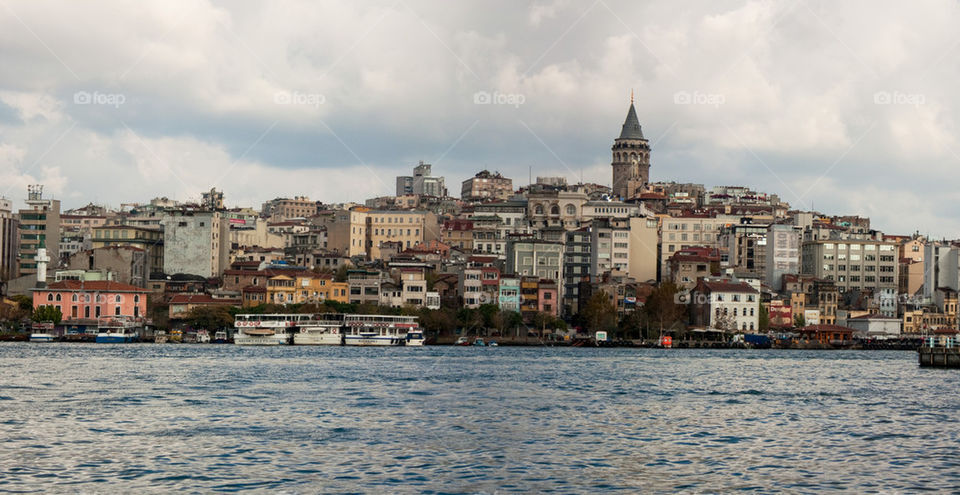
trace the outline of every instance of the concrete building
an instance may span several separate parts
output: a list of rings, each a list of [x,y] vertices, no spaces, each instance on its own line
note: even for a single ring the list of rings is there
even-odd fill
[[[923,273],[924,277],[923,288],[923,297],[925,301],[932,301],[935,296],[936,290],[940,288],[948,288],[955,291],[960,290],[960,246],[941,242],[928,242],[924,248],[923,255]]]
[[[539,278],[556,281],[561,280],[564,249],[563,243],[521,238],[508,240],[506,259],[506,272],[520,276],[533,276]]]
[[[444,177],[432,176],[432,165],[420,161],[418,165],[414,168],[412,176],[398,176],[396,180],[396,196],[413,195],[444,197],[448,196]]]
[[[358,269],[348,271],[347,282],[349,291],[348,298],[348,302],[352,304],[378,304],[380,301],[380,288],[384,278],[382,273],[378,270],[366,270]]]
[[[660,276],[661,280],[670,278],[668,260],[675,252],[689,247],[698,246],[721,249],[720,234],[723,227],[738,224],[742,221],[739,216],[690,213],[684,213],[674,217],[667,216],[661,217],[661,227]],[[725,255],[721,251],[721,262],[725,262]]]
[[[720,235],[720,244],[728,254],[727,262],[724,268],[733,268],[736,273],[758,278],[764,277],[766,272],[767,236],[769,225],[763,224],[741,223],[722,228]]]
[[[632,217],[628,219],[630,236],[629,249],[629,262],[627,274],[638,282],[648,282],[657,281],[660,255],[659,233],[659,221],[653,217]]]
[[[244,246],[257,246],[265,248],[281,248],[285,246],[285,238],[283,234],[272,233],[268,229],[268,222],[260,218],[249,220],[244,220],[242,224],[233,219],[228,219],[229,231],[229,241],[231,245]]]
[[[142,250],[146,255],[147,274],[164,272],[163,264],[164,256],[164,234],[163,230],[126,225],[106,225],[93,228],[92,249],[96,249],[114,246],[128,246]]]
[[[28,191],[27,208],[19,210],[18,216],[20,225],[19,241],[18,270],[19,276],[37,274],[37,262],[35,258],[40,247],[45,247],[48,257],[52,260],[59,262],[60,226],[60,201],[52,199],[43,199],[42,185],[30,185]]]
[[[461,199],[464,201],[479,201],[500,200],[504,201],[509,200],[513,193],[513,188],[512,179],[507,178],[502,176],[499,172],[491,173],[487,170],[483,170],[473,177],[462,182],[461,193]]]
[[[435,213],[424,211],[392,210],[368,210],[364,207],[339,211],[326,224],[328,249],[351,256],[363,256],[371,260],[384,259],[380,249],[388,243],[398,243],[402,249],[410,248],[418,244],[440,239],[440,229]]]
[[[882,289],[897,289],[899,269],[896,243],[889,241],[846,239],[848,240],[821,240],[804,242],[801,251],[801,274],[835,282],[839,292],[845,292],[852,289],[862,291],[866,289],[875,293]]]
[[[560,227],[566,230],[574,230],[581,227],[583,222],[582,211],[584,204],[588,202],[589,197],[582,187],[575,187],[561,190],[549,189],[530,190],[527,195],[528,199],[527,213],[530,225],[535,230],[551,227]]]
[[[164,255],[163,272],[169,275],[179,273],[196,275],[204,277],[219,277],[229,265],[230,246],[229,241],[229,225],[221,217],[221,212],[179,210],[170,212],[163,217],[162,224],[164,228]]]
[[[599,218],[593,221],[589,229],[591,246],[590,253],[591,258],[590,275],[597,277],[605,272],[614,271],[627,272],[629,268],[630,239],[630,230],[627,222],[619,222],[604,218]]]
[[[764,283],[778,292],[783,286],[783,275],[790,274],[798,274],[800,270],[800,250],[802,233],[800,228],[787,224],[771,224],[767,229],[766,252],[766,264],[764,274]]]
[[[593,256],[591,252],[592,246],[591,240],[592,234],[588,226],[583,228],[566,232],[563,267],[563,276],[562,298],[563,313],[566,317],[579,313],[579,283],[590,276]]]
[[[131,246],[109,246],[77,252],[71,255],[68,259],[66,265],[68,270],[105,270],[112,273],[112,280],[138,287],[145,288],[149,276],[146,252],[142,249]]]
[[[17,257],[19,242],[19,220],[13,216],[12,202],[4,198],[0,198],[0,286],[8,280],[16,278],[18,268],[17,261]]]
[[[261,214],[265,218],[270,218],[271,221],[284,221],[293,218],[308,218],[317,214],[318,208],[317,203],[308,199],[306,196],[296,196],[293,198],[277,198],[263,204]]]
[[[879,339],[898,339],[901,335],[901,329],[902,321],[896,317],[889,317],[877,315],[866,315],[847,319],[846,325],[854,330],[857,335],[864,338]]]
[[[465,253],[469,253],[473,251],[473,221],[466,219],[461,219],[455,218],[455,219],[444,221],[441,230],[441,239],[444,243]]]

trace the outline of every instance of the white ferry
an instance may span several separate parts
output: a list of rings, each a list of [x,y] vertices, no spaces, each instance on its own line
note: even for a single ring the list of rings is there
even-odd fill
[[[139,337],[137,330],[138,326],[136,320],[122,316],[118,317],[99,318],[97,333],[95,339],[95,343],[128,343],[138,341]]]
[[[240,314],[235,317],[235,328],[234,343],[240,345],[277,345],[290,343],[290,334],[301,324],[310,320],[313,315],[305,314]]]
[[[342,331],[344,322],[344,314],[328,313],[326,314],[319,314],[313,319],[302,323],[299,328],[299,332],[294,333],[293,342],[296,345],[343,345],[344,332]]]
[[[423,345],[423,337],[415,316],[363,315],[346,314],[344,318],[344,345],[359,346],[382,346]],[[408,345],[407,340],[407,334],[419,335],[419,338],[413,340]]]

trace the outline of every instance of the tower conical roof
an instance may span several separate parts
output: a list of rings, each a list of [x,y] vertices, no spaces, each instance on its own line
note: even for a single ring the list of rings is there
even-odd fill
[[[631,101],[630,107],[620,135],[618,139],[645,139],[643,135],[633,102]]]

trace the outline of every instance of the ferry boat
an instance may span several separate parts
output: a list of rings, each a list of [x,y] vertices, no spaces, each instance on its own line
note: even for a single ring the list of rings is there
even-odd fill
[[[299,332],[294,333],[293,342],[296,345],[343,345],[344,332],[342,331],[344,322],[344,315],[335,313],[318,314],[314,319],[302,323],[299,328]]]
[[[29,342],[52,342],[56,339],[53,334],[54,326],[52,323],[44,322],[34,323],[32,327],[32,332],[29,337]]]
[[[344,318],[344,345],[359,346],[398,346],[407,344],[407,333],[419,333],[422,339],[422,334],[417,323],[417,316],[363,315],[356,315],[346,314]]]
[[[95,341],[97,343],[127,343],[136,341],[139,338],[136,332],[135,323],[129,320],[120,318],[108,318],[98,320],[98,330]]]
[[[289,344],[291,340],[290,334],[301,324],[305,323],[312,319],[312,315],[306,314],[240,314],[235,317],[235,330],[234,343],[238,345],[272,345]]]

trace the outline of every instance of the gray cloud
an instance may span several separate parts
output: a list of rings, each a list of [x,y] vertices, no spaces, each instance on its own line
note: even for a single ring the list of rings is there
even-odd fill
[[[523,183],[529,171],[597,182],[609,182],[609,148],[626,113],[629,91],[634,88],[643,130],[654,143],[652,179],[743,185],[777,193],[797,207],[810,206],[825,212],[869,215],[877,227],[895,233],[920,228],[937,235],[956,236],[960,223],[947,209],[924,204],[934,198],[951,201],[956,195],[949,180],[960,158],[955,119],[960,103],[951,86],[958,76],[957,4],[948,1],[839,3],[737,1],[688,3],[607,1],[579,3],[560,0],[523,6],[507,1],[471,6],[423,1],[347,2],[233,2],[61,4],[54,15],[49,7],[28,2],[8,7],[17,15],[0,17],[0,149],[6,150],[0,174],[11,185],[45,178],[69,206],[96,199],[114,204],[162,195],[187,198],[215,183],[227,190],[228,203],[254,205],[277,194],[306,194],[325,201],[362,200],[365,194],[390,194],[394,175],[406,172],[419,159],[434,163],[452,186],[483,168],[497,169]],[[475,105],[478,91],[501,96],[506,104]],[[77,103],[78,92],[105,96],[104,104]],[[123,96],[122,104],[110,105],[109,95]],[[376,176],[356,185],[357,174],[372,175]]]

